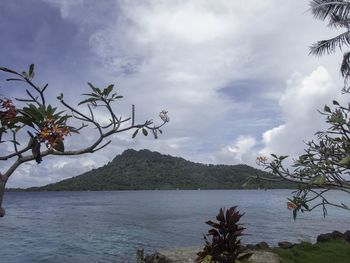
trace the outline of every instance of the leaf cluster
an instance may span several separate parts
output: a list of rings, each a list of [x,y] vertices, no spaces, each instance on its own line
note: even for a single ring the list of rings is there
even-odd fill
[[[324,20],[328,20],[328,27],[345,30],[341,34],[329,39],[319,41],[313,44],[310,48],[310,54],[318,56],[334,53],[338,47],[342,51],[344,47],[348,48],[350,44],[350,2],[346,0],[310,0],[310,8],[312,13],[316,19]],[[347,87],[347,82],[350,76],[350,52],[344,52],[341,66],[340,70],[342,75],[344,78],[344,92],[349,91]]]
[[[242,225],[238,223],[240,219],[244,214],[241,214],[237,211],[236,206],[230,208],[226,210],[221,208],[218,215],[216,216],[217,222],[209,221],[205,223],[212,227],[204,237],[205,245],[202,251],[198,252],[196,262],[204,262],[209,259],[209,262],[227,263],[238,262],[241,260],[249,258],[251,254],[241,254],[240,239],[238,239],[242,236],[245,229]]]
[[[42,87],[34,82],[35,72],[34,64],[30,64],[28,70],[21,73],[5,67],[0,67],[0,71],[10,75],[7,81],[25,84],[25,88],[24,97],[19,98],[15,98],[17,102],[15,106],[9,98],[0,99],[0,143],[5,143],[9,144],[8,150],[0,156],[0,161],[7,161],[13,164],[7,165],[6,171],[0,171],[0,180],[3,186],[0,190],[0,217],[4,216],[5,212],[1,206],[4,187],[10,177],[21,164],[34,160],[39,164],[43,157],[50,155],[79,155],[87,153],[93,153],[100,150],[110,144],[112,141],[106,139],[115,134],[132,130],[136,130],[136,134],[141,129],[145,137],[150,130],[157,139],[157,134],[161,132],[160,128],[170,120],[166,115],[166,111],[161,112],[160,117],[163,122],[159,125],[154,124],[152,120],[148,120],[140,124],[135,124],[135,108],[133,104],[132,109],[132,117],[122,119],[122,117],[117,115],[111,104],[122,97],[122,96],[113,91],[115,86],[112,84],[103,89],[97,87],[90,83],[88,85],[92,92],[83,94],[85,97],[76,107],[72,106],[65,101],[62,92],[57,98],[65,111],[58,111],[58,107],[47,104],[45,94],[48,84],[46,84]],[[97,131],[94,138],[89,144],[74,150],[65,150],[64,138],[73,132],[77,133],[88,125]],[[102,106],[104,111],[103,116],[110,116],[108,125],[96,118],[94,108]],[[67,126],[67,122],[72,119],[79,122],[82,122],[80,127]],[[88,113],[80,108],[87,105]],[[22,146],[21,142],[27,139],[27,145]],[[46,146],[46,150],[41,150],[42,145]],[[67,109],[71,114],[65,114]]]
[[[293,163],[293,171],[285,167],[283,161],[287,156],[278,157],[272,153],[272,161],[264,164],[265,168],[276,176],[289,181],[298,183],[300,189],[296,191],[292,199],[289,199],[288,205],[293,211],[293,217],[296,218],[298,212],[311,211],[315,208],[321,206],[325,216],[327,212],[327,206],[334,206],[349,210],[348,206],[342,203],[334,203],[329,201],[325,195],[329,190],[339,190],[350,194],[350,105],[346,107],[339,104],[339,102],[334,100],[332,107],[326,105],[320,113],[325,116],[325,122],[329,125],[327,130],[316,132],[316,139],[306,142],[307,147],[304,154],[299,156]]]
[[[83,95],[88,97],[88,98],[81,101],[80,101],[78,105],[81,105],[87,103],[91,103],[94,107],[98,107],[98,102],[106,103],[108,104],[117,99],[120,99],[124,97],[120,95],[119,95],[115,92],[116,93],[111,93],[113,90],[114,86],[115,85],[111,84],[106,87],[107,88],[101,89],[88,82],[88,86],[91,88],[92,92],[90,93],[85,93],[81,95]],[[61,99],[61,97],[58,98]]]
[[[114,85],[112,84],[102,89],[88,82],[91,92],[82,94],[85,98],[78,103],[78,106],[87,106],[90,114],[85,114],[79,109],[70,105],[64,101],[64,95],[61,93],[57,98],[62,105],[72,113],[67,115],[65,111],[58,111],[57,108],[46,104],[45,93],[48,83],[41,88],[33,82],[35,74],[34,64],[31,64],[27,71],[20,73],[14,70],[0,66],[0,70],[13,76],[7,79],[7,81],[23,82],[30,87],[25,89],[25,98],[16,98],[17,102],[25,104],[21,107],[17,106],[15,111],[16,116],[6,121],[1,118],[0,137],[0,142],[3,134],[10,131],[15,135],[24,127],[30,136],[29,142],[33,155],[37,160],[41,161],[40,154],[40,144],[45,142],[49,149],[54,149],[61,152],[64,152],[63,136],[68,135],[67,131],[77,133],[82,129],[90,125],[96,128],[99,134],[99,138],[90,146],[78,151],[71,152],[70,154],[81,154],[87,152],[94,152],[108,145],[111,141],[99,146],[105,138],[117,133],[134,129],[133,139],[140,129],[146,137],[150,130],[156,139],[159,133],[163,133],[160,129],[166,122],[160,125],[154,125],[152,120],[148,120],[142,124],[135,124],[135,110],[133,105],[132,110],[132,117],[123,119],[117,115],[112,107],[112,103],[124,97],[114,91]],[[103,125],[95,116],[93,108],[100,107],[105,109],[110,117],[108,125]],[[72,118],[82,122],[81,127],[68,126],[67,121]],[[16,154],[11,154],[1,158],[6,159],[16,156],[18,151],[15,148]],[[130,126],[125,126],[121,129],[121,124],[131,121]],[[24,152],[29,148],[27,147],[19,151]],[[18,141],[12,140],[14,144],[19,144]],[[63,137],[57,139],[57,135]],[[6,115],[1,112],[1,116]]]

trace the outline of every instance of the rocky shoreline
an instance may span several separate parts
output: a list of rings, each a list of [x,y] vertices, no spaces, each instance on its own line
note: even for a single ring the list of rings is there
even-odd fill
[[[201,247],[188,247],[186,248],[182,248],[171,250],[161,250],[145,257],[139,258],[137,262],[140,263],[194,263],[197,255],[196,254],[200,251]],[[280,261],[279,256],[272,252],[270,246],[265,242],[260,242],[256,244],[247,244],[241,247],[242,253],[252,253],[252,255],[248,261],[250,263],[279,263]],[[347,232],[342,233],[338,231],[334,231],[330,233],[320,234],[317,238],[316,243],[324,242],[334,240],[344,240],[350,243],[350,230],[346,231]],[[290,249],[297,244],[286,241],[278,241],[278,247],[284,249]]]

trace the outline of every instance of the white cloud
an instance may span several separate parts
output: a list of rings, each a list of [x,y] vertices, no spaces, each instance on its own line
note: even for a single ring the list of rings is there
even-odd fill
[[[306,1],[287,0],[282,3],[276,0],[251,0],[244,2],[221,0],[166,1],[162,0],[96,1],[44,0],[58,9],[63,19],[88,36],[83,40],[88,42],[94,65],[79,65],[80,76],[82,84],[92,80],[100,86],[117,81],[118,92],[126,98],[116,106],[118,113],[125,115],[130,113],[129,104],[136,104],[136,119],[141,122],[149,118],[157,120],[158,111],[167,109],[172,120],[164,129],[164,134],[156,141],[142,137],[132,141],[129,133],[115,136],[113,144],[94,156],[81,157],[95,160],[91,165],[82,160],[72,173],[84,172],[88,167],[102,165],[124,149],[132,147],[139,149],[148,148],[198,161],[233,163],[245,162],[253,165],[260,148],[261,154],[276,153],[296,153],[303,149],[303,140],[309,138],[314,132],[323,127],[323,118],[315,111],[336,96],[339,89],[333,83],[338,69],[337,58],[329,57],[318,59],[308,56],[308,46],[317,40],[328,37],[329,33],[324,24],[318,23],[306,12],[308,8]],[[71,161],[65,159],[52,170],[28,169],[22,172],[42,175],[41,183],[66,177],[68,167],[73,167]],[[79,139],[73,138],[66,139],[68,146],[76,148],[92,139],[90,134]],[[247,80],[254,86],[247,90],[238,90],[236,82]],[[71,77],[62,73],[66,83],[77,83],[75,73]],[[71,99],[83,92],[79,89],[67,89]],[[54,167],[50,160],[44,163],[49,167]],[[98,118],[107,119],[105,115],[98,113]],[[317,68],[309,77],[302,77]],[[12,181],[20,183],[19,175]],[[316,68],[320,63],[328,66]],[[293,72],[300,73],[290,78]],[[284,81],[290,77],[286,87]],[[263,83],[274,83],[263,87]]]
[[[287,86],[284,92],[279,96],[279,105],[281,109],[283,123],[267,130],[261,135],[261,141],[258,143],[255,137],[249,136],[240,136],[234,143],[224,147],[219,151],[213,154],[209,160],[215,163],[224,163],[228,164],[245,163],[254,166],[256,157],[261,155],[269,157],[273,153],[280,155],[288,155],[293,158],[303,153],[306,142],[315,138],[314,134],[320,130],[325,130],[327,127],[324,117],[316,109],[322,110],[325,104],[331,105],[333,99],[345,104],[346,98],[341,93],[338,87],[342,84],[332,79],[328,71],[324,67],[320,66],[306,76],[296,73],[287,81]]]
[[[305,142],[313,138],[315,133],[319,130],[325,129],[327,127],[323,116],[316,109],[322,110],[325,104],[330,104],[333,99],[342,100],[339,89],[332,80],[328,72],[325,68],[320,66],[312,72],[309,76],[303,77],[298,74],[293,76],[287,83],[287,87],[284,94],[280,98],[279,102],[282,112],[282,116],[284,123],[278,126],[265,131],[262,136],[262,142],[264,146],[260,153],[264,155],[268,155],[272,153],[295,156],[302,153],[302,151],[305,146]]]
[[[56,182],[74,176],[76,176],[82,173],[101,166],[110,160],[106,158],[98,155],[95,155],[93,159],[92,157],[87,155],[77,157],[57,157],[45,158],[41,164],[37,164],[33,161],[20,166],[11,177],[6,187],[25,187],[38,186]]]
[[[210,162],[218,164],[233,164],[252,163],[256,151],[255,148],[257,143],[255,138],[250,136],[239,136],[234,143],[224,147],[212,155],[210,157]]]

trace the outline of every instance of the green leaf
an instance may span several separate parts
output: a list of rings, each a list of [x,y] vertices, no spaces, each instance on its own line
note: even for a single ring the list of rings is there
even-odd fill
[[[60,143],[54,146],[53,148],[58,151],[60,152],[64,152],[64,144],[65,143],[61,142]]]
[[[148,134],[147,130],[144,128],[142,128],[142,132],[144,136],[147,136]]]
[[[84,100],[79,103],[78,106],[85,103],[91,103],[96,102],[96,99],[92,98],[91,98]]]
[[[302,206],[307,210],[309,210],[309,206],[305,203],[303,203]]]
[[[323,185],[326,181],[326,177],[323,175],[319,175],[314,177],[310,180],[310,183],[318,185]]]
[[[53,119],[56,120],[60,118],[61,116],[60,115],[66,111],[61,111],[52,115]],[[57,108],[54,108],[54,112],[55,112]]]
[[[31,127],[35,127],[34,126],[31,119],[27,117],[23,116],[16,116],[15,118],[15,122],[19,122],[25,124],[23,125],[27,125]]]
[[[324,111],[330,113],[331,113],[331,111],[330,106],[329,108],[326,104],[324,107]]]
[[[34,158],[38,164],[41,163],[42,159],[40,150],[41,146],[40,142],[35,138],[32,145],[32,153]]]
[[[36,121],[39,122],[43,120],[46,115],[45,109],[42,107],[37,108],[34,104],[29,104],[29,107],[24,107],[23,110],[19,110],[17,111],[23,114],[28,116],[34,120],[32,121]]]
[[[101,97],[94,93],[84,93],[81,95],[88,96],[96,98],[100,98]]]
[[[344,158],[338,163],[343,166],[348,166],[350,163],[350,156],[348,156]]]
[[[132,136],[132,138],[135,138],[138,133],[139,129],[135,130],[135,131]]]
[[[297,214],[297,209],[294,209],[293,212],[293,219],[296,220]]]
[[[27,79],[29,79],[29,74],[28,73],[23,71],[22,74],[23,77]]]
[[[333,101],[333,105],[338,105],[339,107],[339,105],[338,101],[334,100]]]
[[[114,85],[112,84],[110,85],[106,88],[103,90],[103,95],[108,96],[113,89]]]
[[[277,159],[278,158],[277,155],[273,154],[271,154],[272,157]]]
[[[72,115],[66,115],[61,117],[57,120],[56,124],[57,123],[58,124],[62,124],[66,122],[67,120],[68,119],[72,117]]]
[[[52,116],[53,114],[53,109],[51,105],[48,105],[47,110],[47,114],[48,116]]]
[[[102,95],[102,93],[100,89],[95,87],[94,85],[89,82],[88,83],[88,84],[93,91],[99,95]]]
[[[281,161],[289,157],[287,156],[280,156],[279,158]]]
[[[74,127],[70,126],[67,126],[67,128],[68,128],[70,132],[78,134],[80,133],[78,129]]]
[[[60,93],[59,97],[58,95],[57,98],[58,100],[62,101],[63,99],[63,93]]]
[[[29,68],[29,77],[32,77],[30,78],[34,77],[34,64],[31,64]]]
[[[41,114],[43,120],[45,117],[47,117],[48,113],[47,115],[47,111],[45,107],[46,106],[40,106],[38,109],[40,114]],[[52,107],[51,108],[52,110]]]

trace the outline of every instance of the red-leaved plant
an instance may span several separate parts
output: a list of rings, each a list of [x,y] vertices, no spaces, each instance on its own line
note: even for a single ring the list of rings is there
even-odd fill
[[[238,223],[240,219],[244,214],[240,214],[236,209],[237,207],[235,206],[230,208],[225,211],[225,208],[221,208],[219,213],[216,217],[218,222],[208,221],[205,223],[212,227],[204,237],[205,244],[203,250],[197,253],[197,257],[196,262],[205,262],[232,263],[246,259],[252,255],[247,253],[243,254],[241,252],[241,245],[239,237],[242,236],[245,229],[242,225]],[[210,241],[208,237],[212,237]]]

